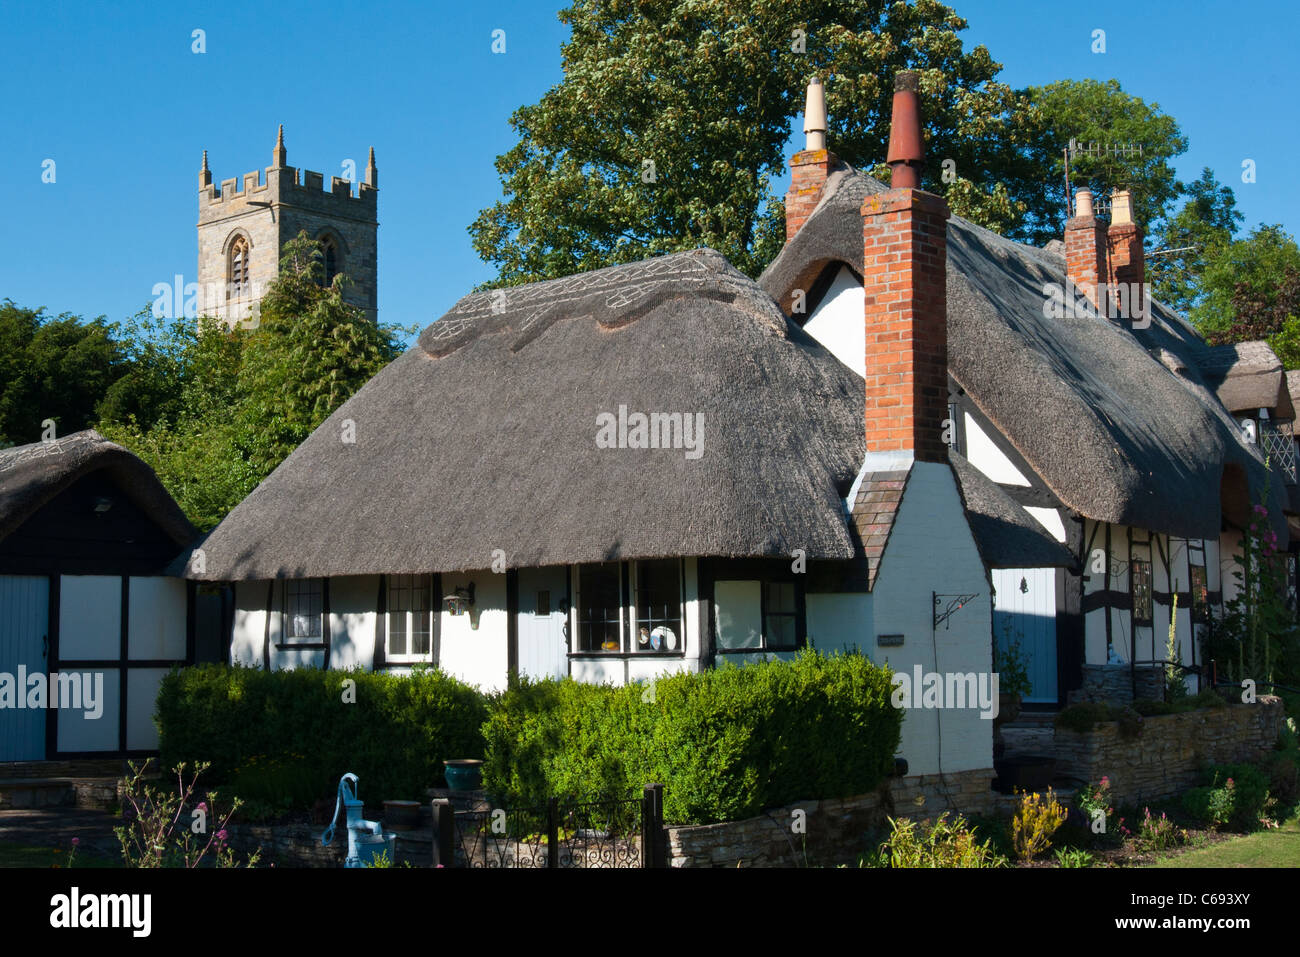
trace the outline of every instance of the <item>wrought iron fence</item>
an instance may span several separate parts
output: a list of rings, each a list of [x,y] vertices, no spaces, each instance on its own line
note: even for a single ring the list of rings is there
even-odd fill
[[[667,866],[662,811],[662,785],[649,785],[640,796],[568,802],[553,797],[540,806],[496,807],[487,801],[480,801],[470,808],[457,810],[448,801],[434,802],[434,865],[475,868],[632,868]]]

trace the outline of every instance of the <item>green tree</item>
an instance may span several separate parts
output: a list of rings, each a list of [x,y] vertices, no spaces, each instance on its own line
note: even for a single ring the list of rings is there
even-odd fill
[[[239,376],[241,439],[250,462],[259,475],[269,474],[321,422],[402,351],[397,330],[370,322],[361,310],[342,301],[347,277],[339,273],[329,286],[324,285],[325,269],[320,244],[303,233],[284,245],[279,274],[261,301],[259,322],[244,350]]]
[[[1026,210],[1020,222],[1008,233],[1014,238],[1036,244],[1063,237],[1065,214],[1065,150],[1073,138],[1080,144],[1141,145],[1141,155],[1126,155],[1113,151],[1079,156],[1070,161],[1070,180],[1072,188],[1091,188],[1096,196],[1108,196],[1112,190],[1126,188],[1133,191],[1136,221],[1148,232],[1159,229],[1172,203],[1183,191],[1169,160],[1187,150],[1188,142],[1173,118],[1161,112],[1159,106],[1125,92],[1117,80],[1098,80],[1062,81],[1024,91],[1031,106],[1024,123],[1028,131],[1023,149],[1012,163],[1015,172],[1013,197],[1023,203]]]
[[[129,370],[128,358],[113,337],[113,328],[101,317],[87,321],[67,313],[54,318],[43,316],[43,309],[25,309],[6,299],[0,308],[0,445],[23,444],[41,440],[46,419],[54,421],[57,435],[66,435],[89,427],[96,418],[96,407],[111,386]]]
[[[373,325],[359,309],[343,303],[344,275],[326,287],[320,244],[302,234],[285,245],[280,272],[261,301],[260,321],[255,329],[229,329],[215,320],[155,320],[143,313],[122,328],[134,364],[130,380],[107,401],[101,431],[148,462],[197,527],[209,530],[257,486],[308,434],[401,350],[399,335],[412,330]],[[150,409],[155,417],[146,419],[139,410]]]
[[[1201,295],[1189,316],[1207,339],[1217,343],[1268,339],[1288,368],[1300,367],[1300,332],[1296,319],[1300,314],[1300,250],[1293,237],[1279,225],[1265,225],[1256,228],[1246,237],[1218,247],[1210,252],[1201,278]]]
[[[1148,257],[1146,269],[1153,297],[1184,314],[1190,313],[1202,297],[1202,281],[1206,268],[1231,242],[1244,217],[1237,209],[1233,189],[1219,183],[1210,168],[1204,168],[1199,177],[1186,187],[1187,199],[1180,210],[1153,237],[1154,244],[1168,253]]]
[[[804,87],[812,74],[825,78],[831,123],[828,146],[844,159],[865,169],[885,155],[894,74],[905,68],[921,70],[931,182],[941,184],[941,158],[954,160],[953,208],[991,225],[1006,227],[1020,215],[1003,175],[1005,144],[1023,139],[1023,99],[995,79],[1001,68],[982,45],[966,52],[957,34],[967,26],[947,5],[929,0],[908,4],[869,0],[646,0],[638,3],[577,0],[558,14],[573,30],[562,50],[563,81],[510,118],[519,143],[497,159],[505,194],[469,227],[476,251],[499,270],[498,284],[528,282],[702,245],[712,246],[753,276],[777,253],[784,239],[782,202],[769,191],[770,180],[784,171],[791,118],[802,112]]]

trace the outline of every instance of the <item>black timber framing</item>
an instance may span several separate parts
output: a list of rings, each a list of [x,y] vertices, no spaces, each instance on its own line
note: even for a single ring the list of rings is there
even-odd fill
[[[517,569],[509,568],[506,572],[507,650],[507,666],[509,679],[518,678],[519,660],[519,630],[518,626],[519,606],[519,578]]]

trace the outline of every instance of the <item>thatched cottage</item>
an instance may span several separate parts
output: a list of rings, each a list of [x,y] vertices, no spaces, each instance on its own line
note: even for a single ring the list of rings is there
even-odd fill
[[[1081,202],[1065,252],[1016,245],[949,214],[942,199],[916,188],[923,151],[914,75],[900,76],[890,148],[891,189],[848,167],[827,151],[819,84],[809,88],[808,149],[794,156],[786,248],[756,285],[707,248],[463,299],[322,425],[207,538],[189,560],[190,578],[235,584],[230,658],[263,667],[405,669],[426,661],[486,687],[500,688],[512,674],[620,683],[651,680],[658,673],[790,655],[802,647],[858,650],[906,674],[989,675],[994,632],[1021,635],[1030,653],[1035,701],[1054,705],[1083,683],[1087,665],[1161,657],[1171,594],[1178,592],[1184,657],[1194,663],[1193,620],[1222,595],[1221,557],[1267,479],[1263,460],[1200,372],[1204,344],[1180,318],[1154,303],[1148,329],[1097,315],[1049,318],[1050,287],[1073,281],[1093,297],[1109,276],[1140,281],[1141,233],[1126,222],[1100,223]],[[915,705],[908,713],[900,752],[914,772],[989,773],[992,724],[974,708]]]
[[[767,293],[707,248],[516,288],[468,295],[326,421],[210,535],[189,563],[191,578],[236,583],[231,659],[265,667],[406,668],[428,661],[484,687],[501,688],[511,674],[619,683],[650,680],[658,673],[793,655],[798,649],[859,650],[904,671],[989,677],[992,667],[990,567],[1068,566],[1073,559],[997,486],[944,443],[947,377],[943,234],[931,228],[948,215],[941,199],[911,188],[895,190],[866,231],[914,265],[912,290],[856,318],[879,332],[878,355],[894,369],[868,381],[783,314]],[[991,708],[973,699],[951,710],[921,708],[919,687],[900,750],[914,773],[977,771],[991,768]]]
[[[1165,658],[1171,611],[1177,595],[1177,638],[1185,666],[1203,667],[1201,640],[1211,612],[1235,593],[1234,558],[1252,505],[1267,497],[1274,530],[1286,542],[1285,511],[1294,513],[1295,457],[1290,428],[1295,415],[1279,360],[1263,342],[1210,348],[1187,321],[1155,301],[1146,316],[1117,317],[1115,291],[1145,290],[1142,230],[1132,221],[1128,193],[1116,192],[1109,224],[1093,214],[1091,194],[1082,190],[1064,241],[1039,249],[1019,244],[953,216],[947,224],[947,315],[952,446],[1073,555],[1075,567],[995,569],[995,630],[1001,643],[1018,638],[1029,657],[1033,690],[1026,700],[1055,708],[1097,678],[1108,662],[1123,664],[1138,685],[1140,669]],[[870,371],[862,323],[855,321],[877,280],[864,256],[862,208],[886,187],[821,149],[794,156],[787,244],[759,281],[789,317],[861,375]]]
[[[165,571],[180,549],[192,545],[198,534],[146,463],[91,430],[61,438],[0,450],[0,714],[0,761],[134,754],[156,749],[158,740],[152,718],[158,684],[172,666],[195,661],[195,584]]]

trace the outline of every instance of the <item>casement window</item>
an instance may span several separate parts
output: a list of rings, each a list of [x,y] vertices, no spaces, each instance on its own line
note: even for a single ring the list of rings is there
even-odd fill
[[[616,562],[580,565],[578,575],[577,631],[578,635],[577,649],[582,652],[620,651],[622,647],[622,633],[623,613],[621,579],[622,565]]]
[[[1130,589],[1132,602],[1133,625],[1151,625],[1153,620],[1152,565],[1149,560],[1133,559],[1130,563]]]
[[[284,583],[283,596],[281,641],[285,643],[319,643],[323,641],[323,583],[321,579],[289,580]]]
[[[577,629],[576,652],[581,653],[684,654],[683,567],[680,558],[622,563],[614,562],[578,566],[575,614]]]
[[[646,654],[684,652],[684,642],[682,598],[682,567],[679,559],[637,561],[633,567],[633,585],[636,595],[633,631],[636,639],[627,650]]]
[[[714,627],[717,651],[721,654],[731,653],[793,651],[804,646],[806,639],[805,607],[801,584],[790,579],[741,580],[719,580],[714,583]]]
[[[387,661],[395,663],[429,661],[432,654],[432,591],[430,577],[425,575],[393,575],[387,577],[385,657]]]
[[[249,259],[250,247],[247,239],[239,235],[231,244],[229,256],[227,297],[237,299],[242,298],[249,294],[250,289],[249,280]]]

